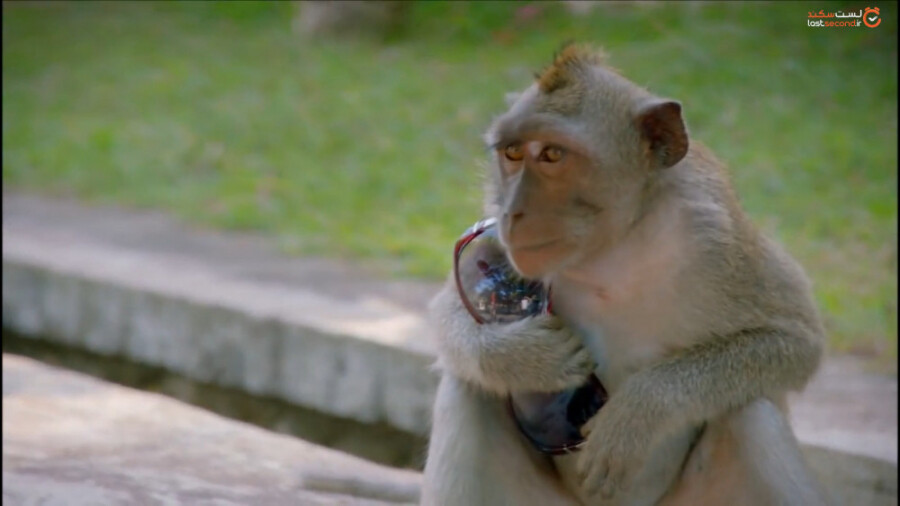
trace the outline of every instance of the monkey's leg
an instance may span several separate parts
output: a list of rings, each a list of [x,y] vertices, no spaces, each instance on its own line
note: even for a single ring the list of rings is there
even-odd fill
[[[435,401],[433,423],[424,478],[422,506],[541,506],[550,505],[573,506],[579,504],[565,490],[548,459],[526,446],[508,414],[502,397],[490,395],[457,379],[446,373],[440,383]]]
[[[769,399],[760,399],[740,409],[708,423],[706,430],[686,462],[680,481],[662,501],[660,506],[684,506],[702,504],[725,504],[737,506],[771,505],[776,506],[809,506],[828,505],[830,501],[804,460],[798,443],[783,412]]]

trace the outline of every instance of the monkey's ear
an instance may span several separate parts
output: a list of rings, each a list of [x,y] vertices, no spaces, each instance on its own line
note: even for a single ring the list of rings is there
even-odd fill
[[[689,144],[687,132],[681,114],[681,104],[675,101],[660,99],[654,99],[640,105],[636,117],[636,125],[643,138],[649,145],[650,151],[660,163],[663,168],[671,167],[680,161],[687,153]]]

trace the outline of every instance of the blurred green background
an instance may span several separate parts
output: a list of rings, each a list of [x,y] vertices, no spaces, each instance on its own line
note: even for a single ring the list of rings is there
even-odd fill
[[[450,250],[457,235],[479,217],[485,153],[480,137],[494,115],[504,110],[504,93],[525,88],[562,42],[572,39],[600,44],[611,54],[611,63],[638,84],[682,101],[690,131],[728,164],[746,209],[765,231],[785,244],[810,272],[830,335],[831,350],[869,356],[879,368],[896,373],[897,342],[897,8],[882,5],[883,22],[878,28],[828,29],[807,27],[807,11],[861,10],[862,2],[761,3],[604,5],[574,16],[562,3],[420,2],[411,4],[403,28],[384,37],[362,36],[306,39],[291,30],[295,6],[286,2],[3,3],[3,180],[5,187],[96,202],[165,209],[191,222],[230,229],[254,229],[273,235],[288,253],[363,259],[387,274],[439,279],[450,269]]]

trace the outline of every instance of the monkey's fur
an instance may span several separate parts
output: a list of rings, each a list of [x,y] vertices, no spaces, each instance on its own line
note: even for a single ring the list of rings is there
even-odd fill
[[[823,349],[823,330],[803,269],[777,245],[761,235],[742,211],[722,166],[707,149],[689,140],[678,103],[653,96],[605,65],[602,53],[580,46],[567,46],[491,127],[485,138],[494,149],[494,164],[488,177],[485,215],[497,217],[501,240],[513,265],[523,275],[552,285],[553,313],[510,324],[477,324],[463,307],[451,278],[429,307],[439,333],[439,367],[443,373],[436,400],[422,504],[440,506],[584,504],[625,505],[822,504],[827,501],[805,464],[785,415],[785,392],[803,388],[818,367]],[[552,459],[535,452],[519,434],[503,406],[512,391],[555,391],[580,385],[593,370],[611,395],[606,405],[585,425],[586,445],[580,452]]]

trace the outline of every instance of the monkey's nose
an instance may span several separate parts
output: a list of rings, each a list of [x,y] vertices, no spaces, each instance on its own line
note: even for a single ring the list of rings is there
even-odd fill
[[[524,216],[524,212],[519,211],[521,212],[515,212],[511,214],[507,213],[508,218],[511,224],[515,224],[515,222],[520,221],[523,216]]]

